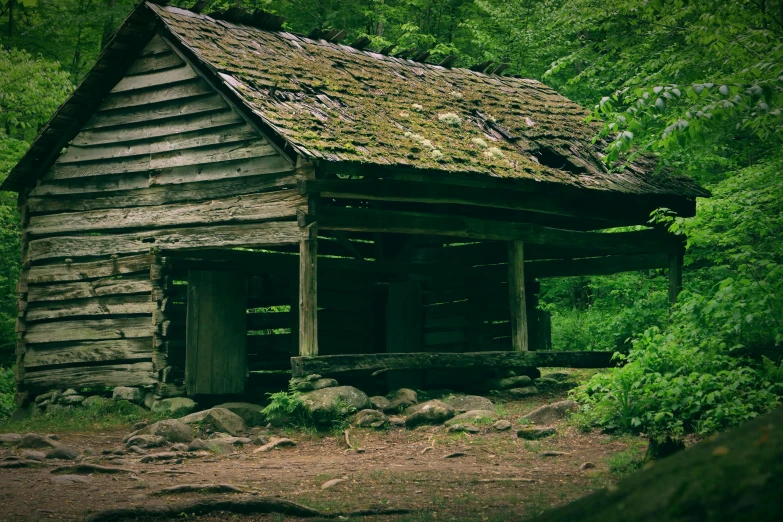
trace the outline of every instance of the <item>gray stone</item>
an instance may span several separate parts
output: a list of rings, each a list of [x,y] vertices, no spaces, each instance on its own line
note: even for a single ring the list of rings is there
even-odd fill
[[[556,434],[556,428],[552,427],[526,427],[518,430],[517,433],[518,438],[528,440],[535,440],[547,437]]]
[[[142,421],[134,424],[131,429],[131,432],[134,432],[140,430],[144,428],[149,424],[147,423]]]
[[[28,433],[20,439],[17,445],[18,448],[33,449],[41,449],[54,448],[60,445],[55,441],[42,435],[33,433]]]
[[[97,451],[92,448],[88,447],[87,447],[85,448],[84,448],[82,453],[86,456],[95,456],[98,454]]]
[[[53,434],[47,434],[46,436],[47,438],[55,441],[59,441],[60,439],[60,438],[57,434],[51,433]]]
[[[68,406],[68,405],[73,406],[80,405],[85,401],[86,397],[79,395],[64,395],[59,402],[60,404]]]
[[[50,400],[51,404],[56,404],[59,399],[62,395],[62,392],[55,390],[54,392],[53,390]]]
[[[358,427],[380,429],[388,423],[388,419],[382,412],[371,409],[365,409],[358,412],[353,419],[353,425]]]
[[[62,445],[58,445],[46,454],[47,459],[76,460],[76,458],[80,456],[80,452],[78,450]]]
[[[583,470],[592,469],[596,467],[595,464],[594,464],[590,462],[584,462],[584,463],[580,465],[580,469]]]
[[[144,455],[148,453],[147,451],[138,446],[133,445],[129,447],[128,446],[128,451],[134,453]]]
[[[76,475],[63,474],[50,477],[50,483],[57,485],[69,485],[81,483],[86,483],[91,482],[92,479],[88,476]]]
[[[521,399],[526,398],[532,396],[538,395],[539,391],[535,386],[528,386],[526,387],[509,389],[505,391],[506,395],[510,398],[515,399]]]
[[[505,431],[509,430],[512,426],[512,423],[507,420],[503,419],[501,419],[492,424],[492,428],[496,430],[497,431]]]
[[[140,404],[143,399],[143,394],[141,389],[133,387],[119,386],[113,389],[112,398],[116,400],[125,400],[131,402],[135,404]]]
[[[491,390],[505,390],[513,388],[519,388],[528,386],[532,384],[532,379],[525,375],[521,375],[515,376],[497,379],[490,379],[487,383],[487,388]]]
[[[165,438],[161,436],[145,434],[133,435],[126,441],[126,445],[129,449],[133,447],[142,448],[154,448],[161,447],[167,444],[167,442]]]
[[[187,443],[193,440],[193,432],[192,428],[184,423],[174,419],[168,419],[154,423],[139,430],[131,434],[131,436],[142,435],[151,435],[163,437],[168,442],[174,443],[179,442],[183,442]]]
[[[472,410],[455,416],[444,423],[448,426],[456,424],[474,423],[484,421],[493,420],[497,418],[497,414],[493,411],[483,410]]]
[[[74,389],[71,388],[66,390],[62,393],[62,397],[66,397],[71,396],[78,395],[78,392]]]
[[[253,453],[267,452],[279,447],[291,447],[296,446],[296,442],[290,439],[286,438],[272,438],[270,442],[253,450]]]
[[[405,418],[400,416],[391,416],[388,418],[390,426],[395,427],[405,427]]]
[[[408,407],[405,412],[406,416],[405,423],[407,427],[414,427],[423,424],[428,424],[435,425],[442,424],[453,417],[456,412],[452,407],[439,400],[435,399],[419,404]]]
[[[262,434],[258,434],[251,440],[251,444],[259,446],[267,444],[270,441],[269,436]]]
[[[33,450],[25,450],[20,454],[21,458],[31,460],[38,461],[42,461],[46,458],[46,454],[42,452]]]
[[[461,413],[471,411],[478,410],[495,411],[495,407],[491,400],[484,397],[473,395],[460,395],[447,397],[443,402],[453,407],[456,411]]]
[[[170,451],[175,452],[184,452],[188,451],[189,446],[187,444],[181,443],[176,443],[170,447]]]
[[[235,450],[232,444],[225,442],[221,439],[206,441],[202,439],[194,439],[188,446],[188,451],[209,451],[215,453],[233,453]]]
[[[35,402],[40,404],[42,402],[51,399],[52,396],[54,392],[53,391],[49,391],[49,392],[35,396]]]
[[[265,417],[262,413],[263,407],[259,405],[245,402],[231,402],[218,405],[216,408],[224,408],[241,417],[247,426],[260,426],[266,423]]]
[[[406,388],[401,388],[386,395],[386,397],[389,401],[388,407],[383,410],[387,413],[396,413],[404,410],[414,405],[418,404],[418,395],[414,390]]]
[[[320,422],[332,420],[336,416],[345,416],[352,413],[366,408],[370,406],[369,400],[366,394],[359,389],[349,386],[339,386],[320,389],[305,393],[302,397],[305,409],[310,413],[315,420]]]
[[[298,379],[294,380],[294,386],[297,391],[303,392],[317,390],[332,387],[337,387],[338,383],[335,379],[329,378],[322,378],[315,374],[303,379]]]
[[[210,449],[209,443],[199,438],[195,438],[188,446],[188,451],[209,451]]]
[[[373,409],[382,411],[386,411],[390,405],[390,401],[386,397],[380,396],[368,397]]]
[[[448,427],[448,432],[455,432],[476,433],[480,433],[481,429],[473,425],[463,424],[453,424]]]
[[[244,432],[246,428],[244,420],[239,416],[224,408],[217,407],[188,415],[179,419],[183,424],[193,424],[197,423],[203,425],[211,426],[214,430],[235,436],[240,433]]]
[[[156,399],[155,394],[154,392],[147,392],[144,397],[143,404],[144,407],[151,410],[154,404]]]
[[[536,424],[548,424],[563,419],[570,413],[576,412],[579,409],[577,403],[571,400],[566,400],[542,406],[534,410],[523,417],[529,421]]]
[[[13,433],[2,433],[0,436],[0,445],[6,445],[4,444],[10,445],[18,443],[23,437],[21,434]]]
[[[152,412],[172,417],[180,417],[192,413],[196,407],[196,403],[191,399],[184,397],[176,397],[172,398],[162,399],[154,402],[151,409]]]

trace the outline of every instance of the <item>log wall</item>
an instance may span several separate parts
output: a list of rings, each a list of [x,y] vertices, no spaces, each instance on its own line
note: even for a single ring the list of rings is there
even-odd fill
[[[295,214],[307,201],[296,189],[297,174],[293,162],[268,141],[163,40],[155,36],[84,127],[33,189],[19,199],[24,220],[23,259],[19,307],[18,378],[25,389],[156,384],[161,395],[181,394],[181,374],[184,367],[184,283],[167,274],[160,249],[171,251],[297,244],[300,236]],[[272,304],[289,304],[286,299]]]

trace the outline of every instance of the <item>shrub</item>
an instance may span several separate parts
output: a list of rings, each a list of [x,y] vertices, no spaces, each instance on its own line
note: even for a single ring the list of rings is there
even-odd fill
[[[15,385],[14,372],[14,368],[6,368],[0,367],[0,422],[8,417],[9,417],[15,408],[14,397],[16,389]]]

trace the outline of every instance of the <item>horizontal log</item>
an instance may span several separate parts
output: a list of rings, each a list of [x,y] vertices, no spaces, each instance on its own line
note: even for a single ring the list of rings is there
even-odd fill
[[[29,324],[24,339],[29,349],[30,344],[76,341],[106,340],[151,337],[153,333],[153,327],[151,317],[125,317],[121,318],[86,320],[59,321]]]
[[[90,129],[100,128],[161,120],[182,116],[193,115],[228,108],[226,103],[218,94],[214,94],[173,101],[173,103],[162,103],[149,106],[133,107],[126,109],[119,109],[112,111],[97,112],[82,129]]]
[[[262,247],[280,244],[292,244],[299,241],[301,233],[297,223],[293,221],[282,221],[252,224],[217,226],[206,226],[190,228],[166,229],[133,233],[98,236],[62,236],[34,240],[29,243],[28,258],[32,261],[70,257],[99,256],[109,254],[127,254],[145,252],[154,247],[167,250],[182,250],[216,248],[251,247]]]
[[[36,345],[31,345],[25,354],[24,363],[26,369],[33,369],[40,366],[46,366],[106,361],[126,361],[142,359],[151,360],[153,350],[152,337],[148,338],[128,339],[121,339],[106,341],[71,343],[60,343]]]
[[[132,76],[128,76],[124,78],[113,87],[110,92],[115,94],[118,93],[148,88],[162,85],[166,85],[196,78],[197,74],[193,69],[183,63],[183,66],[175,69]]]
[[[98,112],[130,107],[146,106],[158,103],[186,99],[197,96],[201,96],[214,93],[214,90],[203,80],[198,78],[191,81],[172,85],[167,85],[160,88],[143,91],[134,92],[132,91],[113,94],[109,94],[100,107]]]
[[[167,52],[163,51],[152,55],[140,57],[126,70],[125,75],[128,76],[141,74],[168,69],[180,66],[184,63],[180,57],[175,53],[171,51]]]
[[[325,230],[335,230],[385,232],[408,234],[427,234],[487,240],[520,240],[534,244],[576,248],[583,247],[609,254],[625,254],[655,252],[668,252],[676,250],[678,244],[674,238],[656,230],[609,233],[572,231],[527,224],[464,217],[460,216],[394,211],[321,207],[318,218],[319,227]]]
[[[302,377],[310,374],[333,375],[347,372],[362,371],[428,369],[480,369],[544,367],[602,368],[612,366],[612,352],[581,352],[553,351],[502,352],[431,353],[388,353],[302,357],[292,357],[292,377]]]
[[[120,257],[97,261],[78,263],[43,265],[34,265],[29,270],[26,283],[31,284],[76,281],[83,281],[105,277],[149,272],[150,268],[150,256],[147,254]]]
[[[271,174],[246,178],[226,179],[177,185],[175,189],[170,186],[159,186],[135,190],[105,193],[91,197],[77,196],[43,197],[28,198],[28,208],[31,213],[45,213],[60,211],[85,211],[89,210],[149,206],[192,201],[208,200],[218,198],[263,192],[276,189],[291,188],[296,182],[296,177],[291,173],[284,173],[279,175]]]
[[[152,293],[152,284],[147,274],[134,277],[118,279],[114,278],[101,279],[93,281],[83,281],[37,286],[30,286],[28,293],[28,303],[40,301],[58,301],[72,299],[82,299],[113,295],[148,294]]]
[[[27,230],[31,236],[41,236],[65,233],[129,229],[153,228],[171,226],[196,225],[211,225],[219,223],[239,223],[269,221],[295,217],[298,208],[306,204],[306,198],[298,194],[295,190],[290,189],[264,193],[235,196],[224,199],[215,199],[199,203],[183,203],[144,207],[98,210],[77,213],[53,214],[31,217]]]
[[[81,299],[63,302],[57,301],[53,302],[31,303],[25,316],[25,320],[29,322],[73,317],[109,315],[152,314],[157,305],[148,293],[139,295],[117,296],[88,299]]]
[[[138,386],[157,384],[158,380],[152,362],[139,362],[130,364],[119,364],[99,366],[70,367],[58,369],[50,369],[32,372],[27,372],[24,382],[26,389],[35,391],[40,390],[67,388],[95,387]]]

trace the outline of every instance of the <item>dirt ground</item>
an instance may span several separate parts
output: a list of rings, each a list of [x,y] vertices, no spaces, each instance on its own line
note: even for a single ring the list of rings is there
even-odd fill
[[[557,423],[558,434],[533,443],[515,437],[520,417],[537,406],[565,398],[565,393],[549,393],[525,401],[499,402],[501,416],[515,424],[511,431],[496,432],[486,425],[479,434],[448,433],[444,427],[422,427],[412,430],[397,429],[378,431],[350,428],[351,442],[364,449],[364,453],[349,452],[341,434],[285,433],[298,442],[295,447],[277,449],[267,453],[253,453],[254,446],[241,447],[236,453],[184,459],[181,463],[140,463],[142,455],[101,455],[90,463],[127,468],[132,472],[84,475],[86,482],[58,484],[52,469],[69,461],[46,462],[35,468],[0,469],[0,514],[5,521],[62,520],[83,520],[100,510],[181,503],[189,500],[220,497],[227,499],[274,497],[289,500],[329,513],[342,513],[371,508],[404,509],[406,514],[350,518],[359,520],[520,520],[575,499],[615,481],[618,465],[644,451],[643,439],[617,438],[595,432],[582,433],[568,421]],[[90,448],[99,454],[104,450],[122,448],[126,430],[108,432],[59,434],[61,443],[82,450]],[[180,484],[231,484],[244,492],[217,495],[196,493],[156,496],[158,490]],[[227,520],[297,520],[279,515],[238,515],[221,512],[199,516],[180,514],[179,519],[210,521]],[[0,459],[22,452],[8,447],[0,447]],[[336,478],[348,479],[324,490],[323,483]],[[547,452],[563,452],[559,455],[547,456]],[[595,467],[582,470],[586,462]]]

